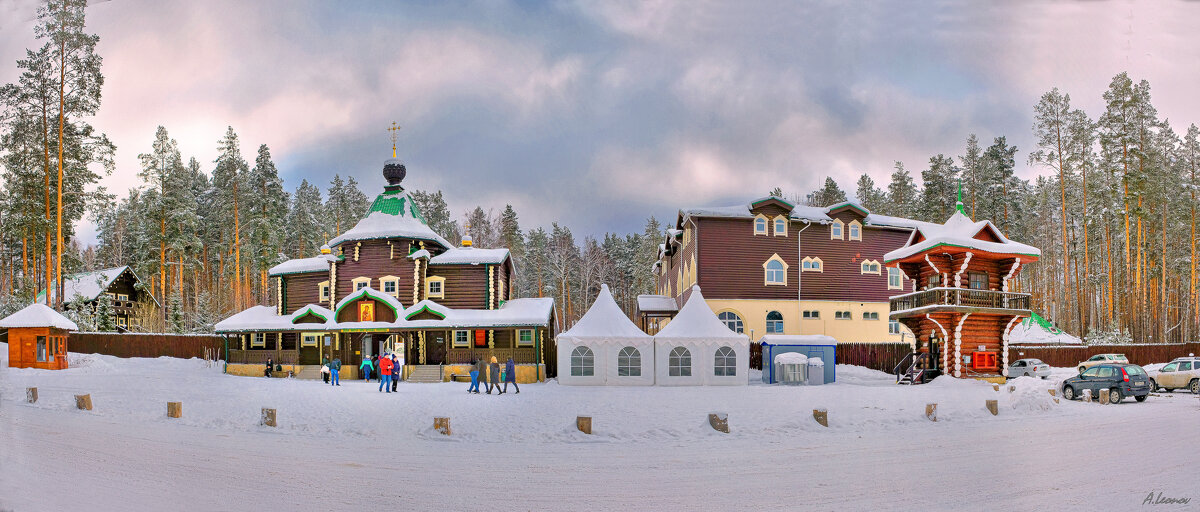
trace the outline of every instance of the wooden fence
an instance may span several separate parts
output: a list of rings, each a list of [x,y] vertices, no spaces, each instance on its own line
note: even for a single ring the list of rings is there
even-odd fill
[[[68,335],[68,351],[79,353],[96,353],[125,358],[138,357],[154,358],[163,356],[182,358],[204,358],[206,350],[220,360],[224,352],[225,340],[219,335],[186,335],[162,333],[119,333],[73,332]]]
[[[1039,359],[1055,367],[1072,367],[1096,354],[1113,353],[1124,354],[1132,364],[1143,365],[1168,362],[1177,357],[1200,354],[1200,342],[1189,343],[1153,344],[1144,344],[1057,346],[1009,346],[1009,360],[1014,361],[1023,358],[1034,358]]]
[[[894,367],[913,351],[908,343],[839,343],[836,347],[836,364],[847,364],[860,366],[891,373]],[[762,370],[762,349],[758,343],[750,343],[750,367],[756,369]]]

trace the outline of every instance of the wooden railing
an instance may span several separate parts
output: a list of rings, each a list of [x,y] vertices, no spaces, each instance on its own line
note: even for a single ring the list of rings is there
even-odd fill
[[[492,349],[482,348],[474,349],[468,348],[448,349],[445,359],[446,364],[469,364],[478,358],[488,360],[494,355],[500,363],[504,363],[510,356],[517,364],[535,364],[539,362],[535,348],[523,347],[521,348],[496,348]]]
[[[1026,310],[1030,309],[1030,294],[948,287],[941,287],[890,297],[890,307],[893,312],[913,309],[930,306],[955,306],[1002,309],[1019,309]]]
[[[231,350],[229,352],[228,363],[233,364],[265,364],[269,358],[276,364],[297,364],[298,360],[298,351],[290,350],[275,351],[275,350]]]

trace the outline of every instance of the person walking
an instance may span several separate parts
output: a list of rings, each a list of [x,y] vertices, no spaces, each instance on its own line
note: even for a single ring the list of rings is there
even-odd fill
[[[471,378],[471,385],[468,390],[468,393],[479,393],[479,383],[481,371],[481,361],[477,359],[474,359],[471,364],[470,376]]]
[[[369,382],[371,374],[373,367],[372,362],[370,358],[364,358],[360,366],[360,369],[362,372],[364,380]]]
[[[500,368],[496,357],[493,356],[489,365],[488,366],[488,387],[487,394],[491,394],[494,386],[499,395],[503,393],[500,390]]]
[[[512,383],[515,389],[515,393],[519,394],[519,387],[516,382],[515,361],[510,357],[507,361],[505,366],[504,387],[502,393],[507,392],[507,387],[509,383]]]
[[[377,354],[370,357],[373,365],[372,378],[377,380],[380,378],[379,369],[379,355]]]
[[[384,392],[391,393],[391,377],[393,364],[391,359],[385,355],[384,357],[380,357],[378,361],[379,367],[379,383],[380,381],[379,391]]]
[[[398,383],[400,379],[402,367],[396,354],[397,353],[393,353],[391,358],[392,366],[392,377],[391,381],[392,385],[392,391],[396,392],[398,387]]]
[[[340,386],[339,373],[341,367],[341,363],[340,359],[335,357],[330,363],[331,380],[330,384],[334,386]]]

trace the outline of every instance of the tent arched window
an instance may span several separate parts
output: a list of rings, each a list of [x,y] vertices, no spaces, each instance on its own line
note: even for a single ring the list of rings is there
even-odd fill
[[[669,368],[669,376],[676,377],[691,377],[691,358],[690,351],[684,347],[675,347],[670,353],[668,358]]]
[[[766,332],[769,334],[784,334],[784,324],[782,314],[777,311],[771,311],[766,316]]]
[[[740,334],[743,333],[743,322],[740,316],[731,311],[726,311],[718,314],[718,318],[732,331]]]
[[[730,347],[724,346],[717,349],[714,358],[714,376],[736,376],[736,356],[734,350]]]
[[[571,355],[571,376],[594,376],[594,354],[591,349],[585,346],[575,347]]]
[[[641,358],[639,350],[631,346],[626,346],[619,352],[617,362],[618,376],[629,376],[634,377],[641,376]]]

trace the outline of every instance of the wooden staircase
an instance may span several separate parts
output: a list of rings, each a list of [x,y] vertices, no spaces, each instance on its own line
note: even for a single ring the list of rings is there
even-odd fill
[[[406,381],[412,383],[438,383],[443,382],[442,374],[442,369],[440,365],[420,365],[415,367],[413,371],[408,376]]]
[[[320,369],[321,365],[302,365],[300,371],[294,375],[294,378],[312,380],[321,380],[322,377]]]

